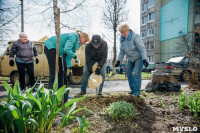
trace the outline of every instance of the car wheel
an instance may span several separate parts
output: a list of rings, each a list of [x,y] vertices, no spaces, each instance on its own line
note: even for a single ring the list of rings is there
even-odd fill
[[[182,79],[183,81],[188,82],[189,81],[191,77],[191,73],[187,71],[183,71],[185,72],[182,72]]]
[[[70,83],[76,85],[80,85],[82,81],[82,76],[74,76],[71,74],[70,73],[69,78]]]
[[[10,80],[11,82],[13,86],[18,79],[19,82],[19,73],[17,72],[13,72],[15,73],[12,73],[10,77]],[[25,73],[25,85],[27,86],[29,84],[29,80],[28,73]]]

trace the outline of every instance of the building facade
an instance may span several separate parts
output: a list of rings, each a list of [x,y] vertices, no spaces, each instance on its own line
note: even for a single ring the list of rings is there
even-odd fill
[[[150,63],[150,67],[154,67],[156,63],[162,61],[166,61],[171,58],[177,56],[181,56],[185,55],[185,49],[182,43],[180,43],[183,39],[183,35],[190,36],[189,43],[191,49],[196,50],[199,44],[193,41],[197,38],[197,33],[200,33],[200,4],[199,0],[141,0],[141,20],[140,35],[144,43],[147,50],[148,60]]]

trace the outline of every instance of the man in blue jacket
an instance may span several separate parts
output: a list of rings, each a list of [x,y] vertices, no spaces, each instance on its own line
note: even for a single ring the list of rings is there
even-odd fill
[[[138,34],[136,34],[131,30],[127,24],[122,24],[121,26],[120,24],[119,30],[121,34],[120,41],[120,52],[119,54],[117,64],[116,62],[115,67],[117,67],[120,65],[120,61],[122,61],[125,54],[128,60],[128,61],[126,65],[126,73],[131,91],[129,94],[130,94],[134,97],[138,97],[140,96],[141,82],[141,73],[143,68],[143,64],[146,67],[148,67],[147,56],[146,50],[143,42],[140,38]],[[133,76],[133,73],[133,69],[135,69],[135,72]]]

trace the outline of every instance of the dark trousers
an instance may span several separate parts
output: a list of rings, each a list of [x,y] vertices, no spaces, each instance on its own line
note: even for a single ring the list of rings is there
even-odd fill
[[[49,80],[48,89],[53,89],[53,86],[55,78],[55,72],[56,56],[56,49],[50,49],[46,48],[46,47],[45,45],[44,51],[46,55],[48,61],[49,67]],[[64,84],[64,76],[66,76],[66,73],[64,73],[63,59],[64,61],[65,59],[61,57],[59,57],[59,65],[58,80],[58,88],[62,87],[65,84],[67,84],[67,80]],[[65,62],[64,66],[66,64]]]
[[[35,84],[34,71],[34,63],[30,63],[26,64],[24,63],[20,63],[16,62],[19,73],[19,78],[20,86],[21,90],[24,90],[25,88],[25,70],[26,68],[29,78],[29,83],[31,86],[31,87]]]

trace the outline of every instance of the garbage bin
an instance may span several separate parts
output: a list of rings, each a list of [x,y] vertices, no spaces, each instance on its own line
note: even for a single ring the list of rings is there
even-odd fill
[[[106,69],[106,73],[109,74],[110,74],[110,66],[107,66]]]

